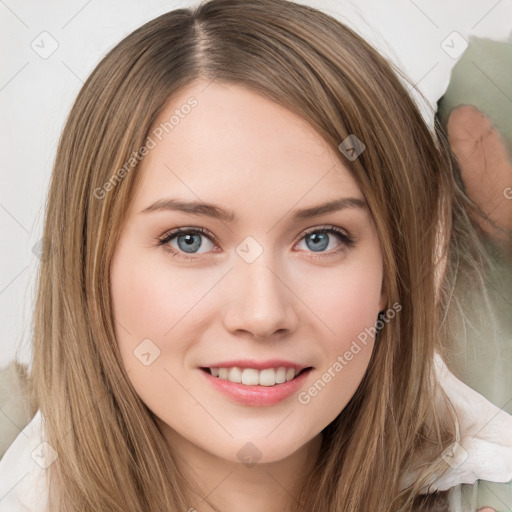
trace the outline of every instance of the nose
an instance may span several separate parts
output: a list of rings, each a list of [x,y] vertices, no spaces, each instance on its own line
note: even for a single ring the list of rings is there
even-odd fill
[[[248,263],[242,259],[238,260],[228,279],[229,306],[225,312],[224,319],[225,328],[234,335],[239,336],[249,333],[256,339],[267,339],[285,336],[296,329],[298,323],[297,304],[298,300],[287,281],[283,271],[276,268],[272,269],[265,252],[255,261]]]

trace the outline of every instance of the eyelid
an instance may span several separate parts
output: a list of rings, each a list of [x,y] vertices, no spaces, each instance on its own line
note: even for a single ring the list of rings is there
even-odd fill
[[[338,226],[326,224],[327,225],[321,225],[310,228],[307,229],[300,234],[297,241],[301,240],[310,233],[326,231],[334,231],[339,235],[348,239],[354,240],[354,238],[348,230],[338,227]]]
[[[218,245],[217,239],[211,232],[204,228],[198,227],[179,227],[181,228],[176,228],[168,230],[158,237],[157,236],[157,241],[159,241],[163,244],[172,236],[177,235],[181,233],[199,233],[209,238]]]

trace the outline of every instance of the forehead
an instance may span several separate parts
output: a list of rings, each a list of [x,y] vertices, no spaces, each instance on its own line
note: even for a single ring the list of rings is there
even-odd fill
[[[150,136],[155,144],[142,161],[139,171],[144,174],[135,202],[137,207],[168,194],[190,200],[207,199],[216,202],[244,198],[242,206],[259,208],[279,202],[290,207],[298,202],[311,203],[347,196],[363,197],[356,183],[342,163],[341,158],[304,119],[258,94],[238,85],[212,83],[198,80],[181,91],[168,102],[150,131]]]

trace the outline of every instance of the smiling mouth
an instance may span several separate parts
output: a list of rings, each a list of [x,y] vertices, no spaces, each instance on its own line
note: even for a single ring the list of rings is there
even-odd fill
[[[298,371],[294,368],[279,367],[260,370],[249,368],[232,367],[228,368],[214,368],[200,367],[201,370],[216,378],[238,384],[249,386],[263,386],[270,387],[285,383],[295,379],[300,375],[308,371],[313,370],[311,366]]]

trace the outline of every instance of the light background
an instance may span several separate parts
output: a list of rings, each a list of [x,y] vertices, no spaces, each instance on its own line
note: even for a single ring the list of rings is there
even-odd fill
[[[0,316],[1,336],[0,367],[6,365],[17,356],[21,362],[29,363],[33,304],[39,259],[34,248],[42,237],[43,219],[47,189],[58,140],[68,112],[84,81],[102,57],[125,36],[144,23],[163,13],[176,8],[195,6],[200,2],[114,0],[32,1],[0,0],[0,43],[2,62],[0,73],[0,105],[1,113],[0,138],[2,161],[0,172]],[[447,54],[447,44],[457,54],[471,34],[504,42],[511,31],[512,0],[470,0],[466,1],[418,0],[367,0],[352,2],[329,0],[299,1],[320,9],[348,24],[377,47],[379,51],[399,65],[434,107],[448,85],[451,70],[460,56]],[[426,120],[431,119],[432,109],[422,105]],[[46,54],[57,44],[56,50],[50,55]],[[452,34],[455,30],[461,38]]]

